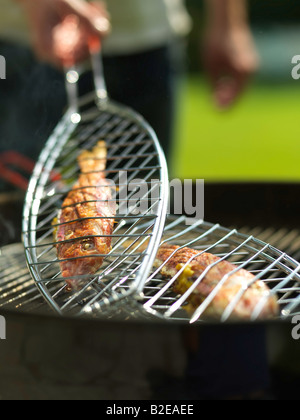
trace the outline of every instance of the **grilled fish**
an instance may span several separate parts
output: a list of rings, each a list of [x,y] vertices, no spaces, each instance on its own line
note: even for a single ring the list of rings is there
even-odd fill
[[[188,303],[185,308],[191,316],[195,311],[212,292],[222,279],[227,275],[226,280],[210,304],[202,315],[207,318],[220,318],[229,304],[231,303],[241,290],[245,291],[236,303],[231,314],[230,319],[250,319],[254,309],[259,302],[264,298],[264,304],[259,316],[260,319],[266,319],[275,317],[279,311],[279,306],[276,297],[270,293],[270,289],[263,281],[255,280],[255,276],[249,272],[236,266],[213,255],[188,248],[181,249],[177,246],[163,245],[159,250],[155,262],[155,268],[160,269],[160,273],[167,278],[173,278],[179,274],[179,275],[173,286],[173,291],[181,295],[185,293],[201,275],[205,275],[201,281],[190,295],[188,299]]]
[[[64,201],[58,217],[54,222],[57,254],[60,264],[62,275],[71,289],[77,289],[81,286],[78,276],[82,276],[94,274],[101,268],[104,258],[111,250],[112,235],[114,227],[114,219],[116,212],[116,205],[112,197],[112,187],[105,178],[105,172],[107,157],[107,152],[104,141],[99,141],[92,151],[83,151],[78,158],[78,162],[81,172],[77,182]]]

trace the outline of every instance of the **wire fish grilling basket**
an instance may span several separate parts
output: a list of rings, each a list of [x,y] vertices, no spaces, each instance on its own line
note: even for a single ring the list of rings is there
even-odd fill
[[[167,279],[160,274],[163,266],[151,271],[152,273],[145,282],[141,296],[140,304],[149,315],[159,319],[187,323],[204,322],[221,322],[238,321],[249,322],[260,321],[260,316],[269,297],[277,300],[279,308],[278,314],[273,320],[286,320],[300,313],[300,264],[290,256],[274,247],[252,236],[239,233],[236,229],[228,229],[216,224],[212,224],[200,221],[191,226],[185,225],[185,218],[174,218],[170,217],[166,225],[163,240],[160,246],[171,245],[179,246],[174,255],[184,248],[188,247],[199,251],[199,255],[206,253],[211,253],[222,261],[227,261],[233,264],[238,269],[245,269],[255,276],[252,282],[261,281],[269,288],[269,292],[265,294],[257,301],[247,319],[232,317],[236,307],[248,289],[242,287],[233,295],[223,311],[207,318],[206,312],[213,300],[224,285],[230,275],[234,274],[234,269],[229,275],[225,275],[191,315],[186,311],[189,299],[197,286],[203,281],[204,275],[200,277],[183,293],[179,294],[174,291],[174,283],[189,264],[184,265],[175,277]],[[219,263],[214,263],[207,267],[206,273],[214,267]]]
[[[23,221],[23,240],[27,262],[31,274],[39,289],[50,305],[60,314],[85,312],[85,308],[108,306],[109,303],[121,300],[135,293],[140,283],[144,283],[150,271],[163,232],[168,202],[168,177],[165,157],[154,131],[142,117],[132,110],[109,100],[105,84],[100,53],[93,44],[91,58],[96,92],[78,98],[78,85],[80,74],[77,67],[66,68],[66,87],[69,99],[69,108],[49,139],[40,157],[32,175],[25,201]],[[108,235],[112,240],[112,248],[108,255],[96,255],[104,259],[103,265],[96,275],[77,276],[84,286],[79,290],[68,291],[60,267],[60,262],[56,250],[57,241],[53,236],[54,229],[59,229],[60,222],[57,218],[66,196],[74,186],[79,176],[78,158],[83,151],[91,151],[100,141],[105,142],[107,152],[105,177],[110,183],[101,187],[110,189],[113,184],[115,196],[110,200],[116,202],[118,211],[114,218],[115,227],[112,235]],[[148,249],[124,249],[122,243],[127,240],[139,242],[143,237],[149,240]],[[122,288],[118,291],[117,285],[124,283],[130,286],[126,290]],[[93,219],[105,219],[100,216]]]

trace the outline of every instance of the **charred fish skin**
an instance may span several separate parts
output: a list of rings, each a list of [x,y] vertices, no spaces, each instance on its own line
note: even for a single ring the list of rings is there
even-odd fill
[[[163,276],[169,278],[174,278],[177,274],[178,278],[173,286],[173,291],[178,294],[183,295],[191,286],[196,281],[202,276],[204,276],[195,289],[188,298],[188,303],[186,309],[191,316],[203,302],[213,291],[220,281],[226,277],[226,280],[204,313],[202,318],[213,318],[220,319],[227,307],[240,292],[243,291],[242,295],[234,307],[230,316],[230,320],[250,320],[254,310],[260,301],[264,298],[264,304],[258,318],[262,320],[275,318],[279,312],[279,307],[276,296],[273,295],[268,287],[263,281],[257,280],[254,275],[243,269],[238,270],[236,266],[213,255],[208,253],[200,253],[199,251],[188,248],[180,248],[177,246],[171,246],[165,245],[160,248],[155,261],[155,268],[158,268]]]
[[[116,205],[113,197],[111,185],[105,177],[105,172],[107,156],[107,150],[104,142],[100,140],[91,152],[83,151],[78,158],[78,162],[81,172],[78,181],[66,197],[58,216],[58,222],[55,230],[57,255],[60,262],[61,273],[70,288],[75,289],[80,287],[80,277],[95,274],[102,266],[105,256],[110,252],[114,227],[114,219],[116,212]]]

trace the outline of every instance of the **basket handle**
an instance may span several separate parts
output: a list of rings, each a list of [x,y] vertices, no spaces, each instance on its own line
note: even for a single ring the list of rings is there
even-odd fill
[[[108,97],[107,89],[104,76],[104,72],[102,59],[101,48],[102,47],[100,37],[90,37],[89,42],[89,49],[90,53],[93,72],[95,90],[96,94],[98,100],[102,102],[107,101]]]
[[[73,15],[70,15],[65,18],[63,22],[56,27],[54,31],[54,42],[57,55],[61,58],[65,73],[66,89],[69,105],[72,111],[72,114],[79,117],[79,103],[78,84],[80,77],[80,71],[75,59],[74,50],[82,41],[80,37],[79,25],[79,21],[77,17]],[[91,36],[88,40],[88,44],[93,73],[94,82],[96,97],[98,101],[102,102],[106,101],[108,97],[103,68],[101,49],[101,39],[97,36]]]

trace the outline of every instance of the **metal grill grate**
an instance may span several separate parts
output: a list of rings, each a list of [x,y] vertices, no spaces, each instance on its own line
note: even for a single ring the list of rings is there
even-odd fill
[[[0,249],[0,307],[6,310],[10,310],[24,312],[33,312],[40,311],[41,308],[45,309],[45,303],[37,289],[35,284],[27,268],[24,252],[23,244],[13,244]]]
[[[187,245],[200,250],[208,250],[222,258],[225,257],[240,267],[243,265],[258,277],[268,284],[274,294],[278,296],[281,311],[278,320],[289,320],[292,316],[300,314],[300,301],[299,264],[295,259],[299,251],[300,232],[296,229],[291,231],[283,227],[279,232],[272,228],[266,229],[244,227],[239,234],[235,229],[226,229],[220,226],[207,223],[200,223],[192,227],[187,227],[184,223],[184,219],[171,219],[167,223],[164,240],[182,246]],[[63,284],[51,284],[50,290],[61,305],[66,304],[66,308],[82,315],[106,319],[118,319],[159,320],[173,322],[188,323],[190,319],[184,308],[185,302],[181,302],[178,308],[180,296],[176,295],[172,290],[171,284],[161,277],[155,269],[142,286],[142,292],[137,299],[125,298],[121,304],[111,304],[110,300],[103,298],[100,305],[96,293],[105,291],[94,284],[88,287],[85,293],[73,297],[72,301]],[[49,312],[48,307],[38,291],[27,269],[22,244],[17,244],[1,249],[0,258],[0,268],[1,308],[31,312]],[[129,288],[130,274],[134,277],[134,263],[131,271],[127,272],[126,265],[123,260],[124,273],[119,276],[125,281],[116,281],[107,292],[121,288],[125,291]],[[223,321],[229,318],[231,306],[223,316]],[[109,265],[107,261],[107,285],[109,285]],[[278,250],[279,247],[290,252],[290,256]],[[256,235],[261,239],[256,239],[252,235]],[[201,314],[198,321],[203,321]],[[119,233],[124,232],[124,226]],[[266,245],[269,241],[273,245]],[[69,311],[62,311],[65,315]],[[131,247],[138,246],[133,243]]]

